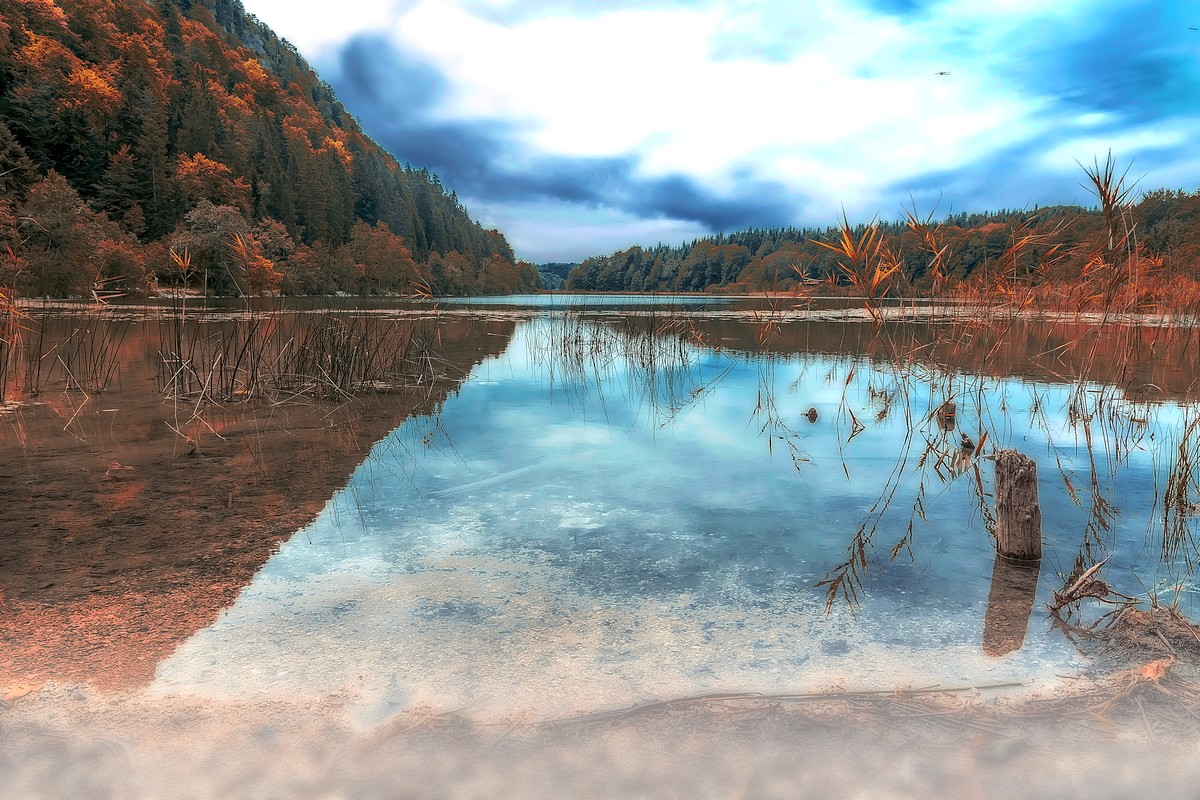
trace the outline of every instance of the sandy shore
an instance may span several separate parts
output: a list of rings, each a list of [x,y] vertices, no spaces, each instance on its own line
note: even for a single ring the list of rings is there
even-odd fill
[[[286,703],[216,705],[97,695],[79,688],[49,687],[0,710],[0,798],[168,797],[411,798],[618,798],[639,797],[684,798],[1063,798],[1191,798],[1200,772],[1200,736],[1195,685],[1165,676],[1157,682],[1125,676],[1080,686],[1074,697],[997,700],[985,692],[871,696],[848,694],[806,699],[705,699],[543,725],[480,726],[460,717],[414,709],[369,732],[348,723],[336,697],[317,705]]]

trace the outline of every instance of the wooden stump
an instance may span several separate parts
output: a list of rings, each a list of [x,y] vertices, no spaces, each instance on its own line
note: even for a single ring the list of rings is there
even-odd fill
[[[1015,450],[1002,450],[995,454],[996,541],[998,554],[1011,559],[1029,561],[1040,559],[1042,553],[1041,542],[1041,518],[1038,496],[1036,464],[1033,460]]]

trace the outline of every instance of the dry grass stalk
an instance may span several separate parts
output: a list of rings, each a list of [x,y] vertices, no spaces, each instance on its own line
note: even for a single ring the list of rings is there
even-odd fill
[[[899,271],[902,263],[896,254],[885,245],[882,231],[874,221],[857,233],[843,210],[842,220],[839,224],[838,237],[834,242],[817,242],[815,243],[839,255],[839,265],[852,287],[862,295],[866,309],[876,323],[882,323],[883,319],[880,301],[890,285],[888,280]]]

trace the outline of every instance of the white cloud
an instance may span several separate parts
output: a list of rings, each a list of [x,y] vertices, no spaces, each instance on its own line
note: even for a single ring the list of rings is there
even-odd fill
[[[486,227],[496,227],[503,232],[512,245],[518,258],[538,263],[557,261],[580,261],[585,258],[626,248],[635,243],[650,245],[660,242],[671,244],[704,236],[709,232],[698,223],[678,220],[641,218],[615,209],[551,200],[542,202],[512,203],[491,206],[484,200],[464,197],[463,201]]]
[[[1143,128],[1111,136],[1119,115],[1104,110],[1074,107],[1013,76],[1037,67],[1021,61],[1045,37],[1100,28],[1111,12],[1130,1],[950,0],[926,5],[919,13],[889,16],[842,0],[815,0],[802,4],[772,0],[711,0],[692,4],[572,3],[535,4],[528,0],[346,0],[335,11],[276,0],[248,0],[247,7],[310,53],[365,29],[389,36],[400,51],[428,62],[446,81],[448,89],[434,112],[440,120],[468,125],[487,120],[506,130],[501,168],[517,173],[553,159],[631,158],[630,186],[595,195],[617,206],[638,180],[685,176],[715,201],[745,197],[751,185],[779,184],[794,192],[794,224],[828,224],[843,206],[852,217],[895,216],[897,200],[932,174],[963,176],[959,188],[988,180],[966,172],[1045,142],[1028,161],[1038,181],[1062,174],[1064,191],[1075,191],[1074,162],[1111,147],[1124,157],[1181,144],[1184,133]],[[564,260],[661,238],[673,241],[707,233],[699,223],[640,218],[630,213],[569,203],[492,201],[460,191],[473,213],[506,233],[524,258]],[[1043,186],[1026,196],[1004,197],[997,186],[960,201],[1012,205],[1054,193]],[[1008,175],[1003,189],[1024,193],[1028,184]],[[1190,166],[1168,174],[1195,174]]]
[[[327,3],[310,0],[243,0],[244,8],[292,43],[309,59],[315,59],[328,50],[337,46],[355,34],[376,31],[389,27],[400,7],[400,0],[339,0],[335,7]]]
[[[449,118],[514,118],[533,131],[525,144],[532,149],[564,156],[606,156],[638,152],[640,177],[686,173],[716,187],[733,183],[735,174],[785,182],[840,202],[870,202],[880,187],[932,169],[952,169],[1029,136],[1029,120],[1037,106],[985,71],[953,70],[948,77],[935,72],[952,66],[949,52],[968,32],[955,16],[938,16],[903,27],[893,18],[848,10],[845,4],[826,2],[804,8],[805,37],[790,60],[781,62],[739,58],[711,59],[712,39],[738,28],[747,15],[743,4],[727,3],[695,10],[618,10],[584,19],[559,16],[506,25],[474,17],[456,3],[426,1],[400,17],[394,30],[400,48],[419,51],[450,76],[454,89],[441,111]],[[770,5],[750,10],[766,18],[795,11]]]
[[[1040,160],[1046,166],[1052,168],[1060,167],[1064,164],[1074,164],[1076,160],[1086,166],[1092,164],[1094,159],[1103,161],[1109,151],[1125,154],[1148,150],[1180,146],[1189,141],[1194,141],[1200,130],[1163,130],[1157,127],[1145,127],[1106,135],[1093,135],[1073,136],[1059,142],[1045,151]]]

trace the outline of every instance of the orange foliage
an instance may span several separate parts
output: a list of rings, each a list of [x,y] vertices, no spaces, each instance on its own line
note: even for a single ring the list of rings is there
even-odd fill
[[[193,205],[202,200],[208,200],[215,205],[231,205],[248,214],[250,207],[250,186],[242,176],[235,177],[231,169],[226,165],[211,159],[200,152],[190,156],[180,156],[177,163],[176,179],[182,195],[189,204]]]
[[[346,148],[345,144],[341,141],[336,140],[330,137],[325,137],[322,142],[322,152],[332,153],[347,171],[352,170],[353,160],[353,155]]]
[[[51,0],[17,0],[32,10],[33,10],[44,20],[49,21],[58,25],[65,29],[67,27],[68,19],[66,13]]]
[[[93,119],[100,119],[111,114],[121,102],[121,94],[103,73],[93,68],[82,68],[72,73],[68,80],[71,92],[64,97],[62,102],[66,107],[78,109]]]
[[[29,42],[17,52],[17,60],[27,65],[27,69],[38,71],[45,71],[52,70],[65,73],[77,68],[79,62],[77,58],[59,42],[48,37],[27,31]]]

